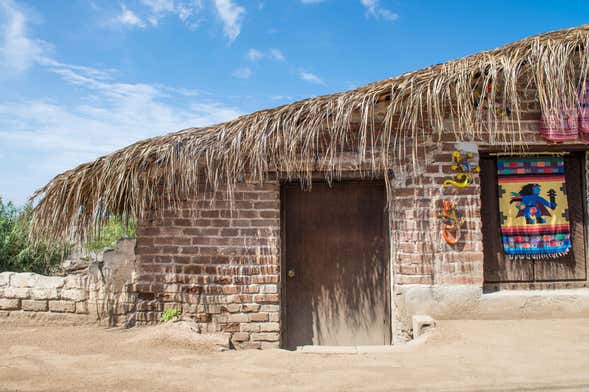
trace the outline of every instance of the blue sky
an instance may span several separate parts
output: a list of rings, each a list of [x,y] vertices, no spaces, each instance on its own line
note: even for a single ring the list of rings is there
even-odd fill
[[[0,197],[23,204],[31,193],[58,173],[141,139],[189,127],[207,125],[231,119],[239,115],[309,97],[345,90],[408,71],[498,46],[537,33],[584,24],[589,20],[589,1],[495,1],[491,2],[395,0],[131,0],[111,1],[89,0],[0,0]]]

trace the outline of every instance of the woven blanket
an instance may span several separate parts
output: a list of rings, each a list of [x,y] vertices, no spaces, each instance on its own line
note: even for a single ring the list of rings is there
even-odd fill
[[[513,258],[545,259],[558,257],[566,254],[570,250],[571,244],[563,157],[546,157],[544,158],[520,158],[498,159],[497,163],[499,195],[499,208],[503,248],[506,254]]]

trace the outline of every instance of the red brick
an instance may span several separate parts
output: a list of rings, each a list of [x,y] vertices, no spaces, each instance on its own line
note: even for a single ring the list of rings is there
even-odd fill
[[[240,330],[240,324],[238,323],[229,323],[222,327],[222,331],[227,332],[239,332]],[[248,340],[249,338],[249,334],[247,334],[248,336]]]
[[[224,237],[234,237],[238,235],[239,233],[239,229],[228,228],[224,228],[220,230],[220,235]]]
[[[280,299],[279,295],[275,294],[265,294],[263,295],[256,295],[254,298],[254,302],[259,303],[279,303]]]
[[[222,293],[225,294],[236,294],[240,292],[240,290],[239,286],[230,286],[224,285],[226,286],[222,286]]]
[[[269,320],[269,316],[268,313],[252,313],[250,316],[250,320],[253,322],[264,322]]]

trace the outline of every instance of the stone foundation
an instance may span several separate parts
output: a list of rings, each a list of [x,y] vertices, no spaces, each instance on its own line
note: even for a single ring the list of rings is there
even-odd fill
[[[60,313],[88,314],[86,286],[83,275],[71,275],[64,277],[54,277],[44,276],[32,273],[22,273],[2,272],[0,276],[0,288],[2,295],[0,302],[0,310],[8,311],[23,310],[21,311],[41,312],[46,311]]]

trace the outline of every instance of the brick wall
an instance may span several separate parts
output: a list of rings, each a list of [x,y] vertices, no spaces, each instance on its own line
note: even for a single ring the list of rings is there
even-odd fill
[[[172,203],[162,210],[154,211],[138,225],[136,250],[139,273],[136,280],[135,290],[140,301],[137,306],[137,321],[146,323],[158,321],[162,308],[181,308],[184,316],[194,318],[205,332],[232,332],[232,343],[239,348],[254,348],[266,346],[278,347],[280,326],[279,278],[280,274],[279,244],[280,232],[280,199],[279,184],[274,182],[263,185],[242,184],[235,190],[232,202],[227,192],[198,192],[196,196],[187,197]]]
[[[518,149],[525,145],[530,146],[550,146],[539,134],[541,114],[540,107],[533,90],[528,90],[522,100],[520,117],[523,130],[521,143],[513,143],[501,142],[499,137],[492,137],[488,132],[458,140],[448,124],[448,131],[441,135],[428,135],[417,141],[418,146],[416,161],[422,163],[416,176],[409,167],[407,174],[394,178],[392,207],[393,273],[395,285],[425,284],[430,285],[459,284],[483,286],[483,265],[482,225],[480,212],[481,202],[479,175],[475,176],[475,183],[469,187],[461,189],[450,186],[442,189],[443,180],[453,178],[455,172],[451,171],[452,159],[451,154],[453,150],[462,149],[470,150],[475,154],[471,160],[474,165],[478,164],[479,152],[492,150],[500,151],[506,148]],[[457,245],[448,245],[441,236],[441,223],[436,214],[442,211],[442,202],[445,198],[455,201],[460,214],[467,219],[462,229],[462,237]],[[508,129],[514,124],[505,119],[498,129]],[[574,143],[562,146],[563,150],[581,144]]]
[[[199,322],[203,331],[222,331],[232,333],[233,344],[237,347],[277,346],[279,341],[280,321],[279,280],[280,274],[280,182],[271,182],[265,185],[242,185],[236,190],[233,209],[224,191],[214,195],[206,192],[170,204],[161,211],[152,211],[147,219],[139,224],[137,250],[140,271],[135,288],[139,299],[137,306],[137,321],[146,323],[158,321],[161,311],[167,307],[181,308],[183,312]],[[499,133],[474,134],[460,139],[455,136],[451,124],[447,122],[447,129],[442,135],[425,132],[415,143],[417,147],[415,157],[405,163],[405,169],[393,172],[390,206],[391,230],[391,271],[393,286],[397,293],[410,286],[435,286],[456,285],[482,289],[484,281],[480,183],[477,175],[473,185],[463,189],[452,187],[441,188],[443,181],[453,177],[451,152],[456,149],[473,151],[472,164],[478,164],[480,151],[499,150],[514,147]],[[521,102],[520,120],[523,133],[520,145],[549,146],[539,133],[541,112],[533,90],[528,90]],[[438,216],[444,199],[455,200],[458,212],[466,219],[459,244],[450,246],[441,238],[441,222]],[[360,178],[359,169],[370,167],[357,162],[355,152],[348,152],[341,158],[346,178]],[[403,316],[402,304],[392,304],[399,307],[396,316],[399,322],[396,328],[407,335],[407,320],[400,320]],[[514,115],[497,125],[500,131],[512,128]],[[581,144],[562,145],[562,149]]]

